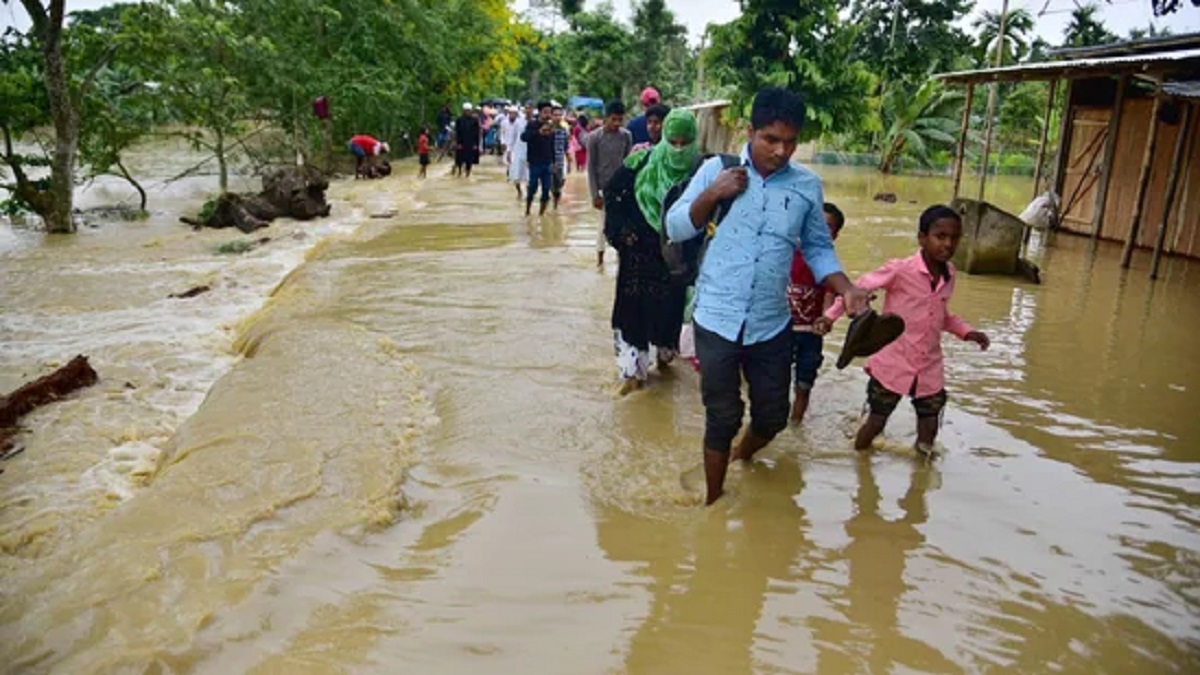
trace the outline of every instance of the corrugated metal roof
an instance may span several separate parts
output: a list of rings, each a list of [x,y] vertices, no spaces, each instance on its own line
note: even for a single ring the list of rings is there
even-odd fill
[[[1163,83],[1163,89],[1168,95],[1184,98],[1189,98],[1200,99],[1200,81],[1169,81]]]
[[[1065,77],[1071,79],[1114,71],[1133,72],[1146,72],[1167,70],[1174,64],[1194,60],[1200,61],[1200,48],[1182,50],[1111,57],[1032,63],[992,69],[986,69],[937,74],[935,78],[951,83],[1006,81],[1026,79],[1059,79]]]

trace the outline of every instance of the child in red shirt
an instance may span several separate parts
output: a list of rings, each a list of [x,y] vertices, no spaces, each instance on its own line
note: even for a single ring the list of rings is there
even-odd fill
[[[791,421],[797,423],[801,421],[808,407],[811,392],[823,361],[823,332],[819,332],[814,326],[825,310],[829,299],[825,287],[818,282],[798,251],[793,260],[788,296],[792,317],[792,360],[794,371],[794,386],[795,396],[791,414]],[[836,205],[827,202],[823,206],[824,216],[832,238],[835,242],[845,222],[844,214]]]
[[[418,177],[422,179],[426,178],[427,168],[430,162],[429,155],[429,131],[427,126],[423,126],[420,133],[417,144],[417,151],[419,158],[420,167]]]

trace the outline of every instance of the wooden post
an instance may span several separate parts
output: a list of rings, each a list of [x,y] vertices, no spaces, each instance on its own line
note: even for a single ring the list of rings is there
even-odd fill
[[[1118,81],[1115,102],[1108,123],[1101,174],[1098,184],[1092,226],[1091,238],[1094,242],[1099,237],[1104,215],[1111,174],[1111,166],[1113,161],[1127,85],[1128,85],[1129,75],[1121,75]]]
[[[993,135],[995,111],[998,93],[998,81],[992,81],[990,85],[987,108],[984,144],[981,160],[980,172],[979,201],[984,201],[986,184],[988,176],[988,165]],[[996,38],[997,44],[994,68],[999,68],[1003,66],[1003,56],[1006,49],[1006,28],[1009,0],[1003,0],[999,20],[998,33]]]
[[[1056,159],[1054,178],[1054,193],[1061,198],[1065,187],[1066,170],[1069,165],[1069,156],[1071,149],[1071,137],[1073,133],[1073,112],[1071,107],[1073,90],[1073,80],[1067,80],[1067,85],[1064,97],[1064,109],[1060,124],[1060,128],[1058,140],[1058,155]]]
[[[953,167],[953,199],[959,196],[966,147],[968,143],[968,133],[971,107],[973,102],[974,83],[967,83],[966,92],[958,146]]]
[[[1177,190],[1181,165],[1184,157],[1184,152],[1190,138],[1191,115],[1194,106],[1190,104],[1184,104],[1183,115],[1180,123],[1167,184],[1167,189],[1164,200],[1163,212],[1159,221],[1158,228],[1151,266],[1150,279],[1157,279],[1161,255],[1166,236],[1168,220]]]
[[[1033,192],[1032,198],[1036,198],[1040,193],[1040,183],[1043,171],[1048,130],[1054,105],[1058,80],[1050,80],[1049,89],[1043,124],[1042,125],[1036,161]]]
[[[1136,202],[1122,256],[1121,268],[1129,268],[1132,256],[1137,240],[1146,199],[1146,193],[1153,164],[1153,158],[1157,142],[1159,123],[1158,118],[1163,98],[1161,87],[1161,81],[1156,86],[1153,104],[1150,117],[1148,133],[1139,175]]]

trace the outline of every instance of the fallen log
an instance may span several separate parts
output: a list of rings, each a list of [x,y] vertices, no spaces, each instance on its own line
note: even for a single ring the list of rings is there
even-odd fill
[[[289,217],[299,220],[308,220],[329,215],[331,208],[324,195],[329,186],[328,179],[318,170],[310,166],[297,167],[279,167],[263,175],[263,189],[257,195],[226,193],[217,198],[204,218],[180,217],[181,221],[198,229],[202,227],[218,228],[235,227],[246,234],[269,225],[272,220],[281,217]]]
[[[168,295],[168,298],[173,299],[189,299],[212,290],[209,285],[200,285],[179,293],[173,293]]]
[[[80,355],[72,359],[69,363],[50,374],[22,386],[6,396],[0,397],[0,429],[14,427],[19,418],[38,407],[55,401],[78,389],[95,384],[98,380],[98,376],[88,362],[87,357]]]

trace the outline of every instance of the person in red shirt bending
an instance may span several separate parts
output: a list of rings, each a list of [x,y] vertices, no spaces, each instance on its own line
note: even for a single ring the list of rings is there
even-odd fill
[[[812,272],[805,262],[801,253],[797,252],[793,260],[788,291],[788,300],[792,315],[792,361],[794,373],[794,400],[791,413],[791,422],[796,423],[801,421],[808,407],[812,389],[823,361],[823,333],[817,326],[822,315],[832,301],[832,296],[823,285],[817,283]],[[845,215],[836,205],[826,202],[823,206],[823,214],[832,239],[836,241],[845,223]]]
[[[426,178],[427,168],[430,162],[429,155],[429,127],[423,126],[417,142],[417,151],[419,159],[420,168],[418,177],[422,179]]]
[[[356,159],[355,178],[364,177],[368,178],[373,176],[372,168],[376,157],[389,152],[388,144],[366,134],[359,134],[351,137],[348,147]]]

